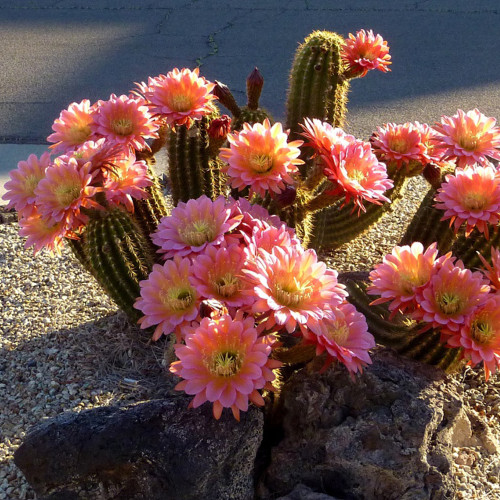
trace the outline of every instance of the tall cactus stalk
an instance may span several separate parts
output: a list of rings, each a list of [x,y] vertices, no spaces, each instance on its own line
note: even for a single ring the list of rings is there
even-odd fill
[[[306,117],[319,119],[330,123],[336,127],[342,127],[345,119],[347,96],[349,88],[349,81],[344,74],[344,67],[341,56],[341,50],[345,40],[338,34],[326,31],[315,31],[305,39],[296,52],[290,75],[290,80],[286,108],[286,128],[290,130],[290,136],[292,140],[299,139],[302,131],[300,125]]]

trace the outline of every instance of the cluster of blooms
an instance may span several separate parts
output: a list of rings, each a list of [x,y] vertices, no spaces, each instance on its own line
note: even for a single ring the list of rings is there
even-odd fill
[[[35,253],[45,247],[52,251],[59,252],[65,238],[77,239],[80,232],[89,220],[88,210],[102,210],[106,206],[122,206],[133,212],[133,199],[143,199],[146,195],[145,190],[152,182],[148,174],[146,162],[136,160],[135,154],[101,138],[96,141],[88,141],[74,151],[63,154],[53,159],[48,151],[39,158],[31,154],[27,161],[20,161],[17,169],[10,172],[10,180],[5,184],[6,192],[3,198],[9,200],[8,207],[16,209],[19,217],[20,235],[27,237],[26,247],[33,246]]]
[[[59,252],[65,238],[77,238],[88,220],[88,210],[101,210],[107,207],[121,206],[130,212],[134,211],[133,200],[147,198],[146,188],[152,184],[146,163],[137,159],[136,152],[150,149],[146,140],[158,138],[158,130],[165,125],[176,126],[199,118],[210,110],[210,103],[215,97],[210,93],[214,85],[198,76],[198,70],[175,69],[168,74],[149,79],[148,84],[138,84],[140,95],[111,95],[108,101],[100,100],[91,106],[89,99],[73,104],[61,112],[52,127],[54,132],[46,139],[52,144],[51,148],[58,156],[53,159],[48,151],[39,158],[33,155],[18,164],[18,168],[10,172],[10,180],[5,184],[6,192],[2,198],[8,201],[8,207],[17,210],[20,220],[20,235],[27,237],[26,247],[33,246],[35,253],[44,248]]]
[[[219,418],[223,408],[231,408],[235,419],[247,408],[249,400],[258,405],[264,404],[259,389],[272,389],[273,369],[281,364],[270,357],[279,334],[301,336],[304,343],[316,345],[316,354],[326,353],[326,365],[337,358],[354,374],[370,361],[368,350],[375,345],[363,315],[347,302],[345,289],[337,280],[337,273],[318,260],[314,250],[305,250],[295,235],[278,217],[272,216],[262,207],[250,204],[246,199],[230,200],[220,197],[213,201],[204,196],[179,204],[168,217],[163,218],[152,238],[165,259],[164,265],[156,264],[148,279],[140,283],[141,293],[134,306],[145,315],[139,320],[142,328],[155,326],[154,339],[174,333],[179,343],[174,347],[178,360],[171,365],[171,371],[184,379],[177,387],[194,396],[192,406],[196,407],[207,401],[212,402],[214,417]],[[210,314],[206,315],[207,301],[209,305],[216,301],[218,308],[209,307]]]
[[[344,133],[342,129],[334,127],[326,122],[322,122],[317,119],[306,119],[304,126],[304,136],[310,141],[306,144],[312,147],[323,162],[325,178],[331,183],[331,188],[326,189],[325,194],[333,196],[345,196],[345,204],[352,200],[358,210],[366,210],[363,204],[364,200],[377,204],[390,201],[383,193],[393,187],[393,181],[388,178],[386,165],[380,162],[373,152],[369,143],[357,139],[351,135]]]
[[[415,321],[426,323],[425,329],[432,328],[441,332],[441,341],[449,347],[459,347],[463,349],[462,355],[473,366],[483,361],[486,379],[500,367],[500,267],[500,251],[493,249],[492,254],[493,265],[486,264],[487,272],[471,271],[449,253],[439,258],[436,242],[425,249],[421,243],[416,242],[409,246],[395,247],[370,274],[371,283],[368,289],[368,294],[381,296],[371,304],[389,303],[388,307],[392,317],[399,312],[406,314]]]

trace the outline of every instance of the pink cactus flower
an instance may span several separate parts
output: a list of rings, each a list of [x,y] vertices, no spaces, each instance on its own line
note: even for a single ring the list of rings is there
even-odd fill
[[[333,196],[345,195],[345,204],[352,200],[359,210],[366,210],[363,204],[364,200],[377,204],[390,201],[383,193],[393,187],[393,181],[387,177],[387,172],[385,164],[379,162],[377,158],[373,153],[369,144],[362,141],[356,141],[349,144],[336,155],[322,155],[325,165],[324,174],[334,186],[326,192]]]
[[[389,53],[389,48],[386,41],[379,34],[375,35],[372,30],[367,31],[361,30],[354,35],[350,33],[349,38],[345,40],[345,44],[341,55],[348,67],[347,74],[350,78],[357,77],[364,77],[369,70],[376,69],[383,72],[390,71],[389,67],[391,57]]]
[[[26,237],[25,248],[33,247],[35,255],[45,247],[51,253],[60,254],[64,243],[64,237],[70,236],[70,231],[68,231],[65,221],[63,220],[55,222],[53,221],[48,221],[40,216],[35,210],[29,216],[21,218],[19,222],[20,227],[19,232],[20,236]]]
[[[281,123],[276,123],[272,126],[267,118],[263,123],[257,123],[252,126],[244,123],[242,131],[227,135],[230,148],[221,148],[220,157],[228,163],[224,170],[229,177],[229,184],[235,189],[242,190],[250,186],[250,191],[264,197],[267,191],[278,193],[282,192],[286,186],[294,183],[293,176],[298,170],[297,165],[305,163],[298,158],[300,151],[299,147],[304,141],[297,141],[287,142],[288,136],[283,130]]]
[[[367,290],[369,295],[381,295],[370,304],[374,305],[390,301],[389,310],[394,313],[398,311],[414,311],[418,306],[416,299],[418,290],[425,286],[444,261],[451,257],[450,253],[438,259],[437,243],[432,244],[424,251],[423,245],[419,242],[415,242],[410,246],[395,246],[391,253],[385,256],[382,263],[376,265],[369,275],[371,283]]]
[[[380,161],[394,164],[399,168],[412,162],[421,163],[422,167],[430,160],[426,155],[426,149],[423,143],[420,128],[411,123],[406,123],[401,125],[397,125],[393,123],[388,123],[383,126],[378,128],[371,141],[374,152]]]
[[[227,314],[214,319],[206,317],[201,320],[199,327],[185,338],[185,344],[177,344],[174,349],[179,360],[171,364],[170,371],[183,379],[175,388],[195,396],[189,406],[195,408],[208,401],[212,403],[214,418],[219,419],[224,408],[231,408],[234,418],[239,421],[241,411],[247,411],[249,400],[258,406],[264,406],[264,401],[258,390],[264,389],[273,390],[271,382],[276,378],[272,370],[282,365],[279,361],[270,359],[273,341],[272,337],[258,337],[252,317],[243,318],[241,314],[233,318]]]
[[[74,102],[70,104],[67,110],[63,110],[52,126],[53,133],[47,137],[47,142],[56,143],[49,147],[56,152],[67,152],[72,151],[85,142],[92,139],[93,135],[92,128],[94,107],[90,105],[90,101],[86,99],[78,103]]]
[[[169,335],[181,324],[195,320],[198,316],[200,299],[195,287],[191,284],[192,266],[190,259],[175,256],[173,260],[166,261],[163,265],[155,264],[147,280],[140,281],[141,295],[133,306],[145,315],[138,321],[142,329],[157,325],[152,340],[158,340],[162,334]]]
[[[81,208],[90,208],[99,209],[103,208],[92,198],[103,188],[93,186],[95,173],[89,173],[92,165],[88,163],[80,167],[75,159],[70,157],[67,162],[58,157],[53,165],[46,169],[45,176],[38,184],[35,190],[36,202],[40,215],[46,219],[50,225],[63,221],[72,228],[88,221],[88,216],[81,212]]]
[[[162,219],[155,233],[151,234],[152,242],[160,248],[159,253],[163,253],[165,259],[177,255],[184,256],[189,255],[194,256],[203,251],[209,246],[220,246],[225,239],[225,235],[238,225],[243,216],[239,214],[233,214],[231,207],[227,204],[225,199],[221,196],[214,201],[210,200],[207,196],[203,195],[199,198],[190,200],[186,203],[180,202],[173,210],[171,215]]]
[[[303,330],[304,344],[316,344],[316,355],[318,356],[326,352],[327,356],[323,371],[335,360],[342,362],[346,367],[351,375],[362,371],[363,367],[371,362],[368,350],[375,347],[374,337],[368,331],[368,326],[364,315],[358,312],[355,307],[347,302],[344,302],[335,308],[333,317],[324,319],[320,324],[320,328],[313,331],[308,329]]]
[[[272,253],[263,252],[255,259],[249,262],[249,268],[243,271],[251,280],[254,288],[253,293],[258,297],[253,306],[253,312],[261,316],[265,321],[259,326],[260,330],[269,330],[276,327],[285,329],[290,333],[294,332],[297,327],[306,328],[311,321],[317,321],[332,315],[331,308],[335,307],[341,303],[346,295],[343,285],[339,284],[337,280],[337,272],[327,268],[323,262],[317,260],[317,256],[314,250],[299,250],[295,247],[275,247]]]
[[[41,155],[40,160],[36,155],[31,154],[26,161],[20,161],[16,169],[9,172],[10,180],[5,183],[4,187],[6,191],[2,198],[9,201],[7,208],[16,210],[20,216],[28,217],[35,212],[35,200],[36,196],[34,192],[39,183],[45,176],[45,172],[51,163],[51,158],[50,153],[46,152]]]
[[[130,156],[114,163],[114,167],[105,171],[104,191],[108,202],[114,205],[123,205],[129,212],[134,213],[134,208],[133,200],[145,199],[150,195],[144,189],[152,185],[152,181],[148,172],[148,165],[143,161],[136,161],[134,154]]]
[[[304,130],[302,135],[309,141],[305,145],[313,148],[320,154],[334,154],[345,148],[350,143],[356,141],[355,137],[346,133],[340,128],[335,128],[330,124],[326,122],[322,122],[318,119],[314,119],[306,118],[301,126]]]
[[[139,90],[149,102],[151,112],[172,125],[190,125],[193,120],[198,120],[207,114],[211,112],[211,103],[216,97],[211,93],[215,85],[199,75],[199,69],[190,70],[186,68],[180,70],[176,68],[165,75],[160,75],[155,78],[150,78],[147,85],[143,83],[139,86]]]
[[[440,329],[443,335],[449,335],[457,332],[464,323],[466,317],[476,308],[482,306],[489,296],[490,288],[481,272],[475,272],[465,269],[462,262],[451,258],[446,260],[432,277],[427,285],[418,290],[416,301],[420,307],[411,313],[414,319],[426,322],[434,328]]]
[[[447,342],[450,347],[459,347],[464,349],[463,354],[465,358],[469,360],[468,364],[474,366],[482,361],[484,364],[485,378],[487,382],[491,373],[495,373],[500,366],[500,294],[489,294],[487,301],[482,306],[477,308],[466,318],[465,322],[458,331],[448,338]]]
[[[456,115],[450,117],[442,115],[440,124],[436,124],[434,128],[440,134],[436,140],[436,148],[441,149],[444,160],[456,159],[458,168],[476,164],[486,164],[489,159],[500,160],[500,128],[496,126],[496,120],[483,114],[477,109],[466,112],[459,109]]]
[[[157,131],[159,127],[159,123],[154,120],[151,115],[145,101],[139,97],[134,99],[124,95],[118,97],[113,93],[108,101],[99,101],[94,116],[94,122],[92,125],[92,130],[101,137],[105,137],[108,141],[130,147],[137,150],[149,149],[145,139],[158,137]]]
[[[489,226],[496,226],[500,219],[500,175],[492,165],[480,166],[476,165],[471,167],[457,168],[454,175],[447,175],[435,197],[436,203],[435,207],[445,211],[444,215],[441,220],[449,219],[457,233],[464,222],[466,225],[466,236],[470,234],[475,227],[489,238]]]
[[[255,299],[250,292],[250,286],[242,271],[246,264],[247,254],[243,246],[233,245],[218,247],[211,246],[207,248],[194,259],[193,266],[193,277],[192,282],[201,297],[218,300],[227,307],[241,308],[251,305]]]

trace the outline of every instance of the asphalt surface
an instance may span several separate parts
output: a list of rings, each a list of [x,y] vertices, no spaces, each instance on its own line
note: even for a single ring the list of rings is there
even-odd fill
[[[245,78],[256,65],[266,79],[260,103],[279,120],[284,116],[288,74],[296,47],[312,30],[325,29],[347,35],[363,28],[378,32],[388,41],[393,62],[390,73],[371,72],[365,78],[352,81],[348,109],[348,132],[365,139],[377,126],[389,122],[421,121],[434,124],[443,115],[454,115],[459,107],[465,111],[478,107],[484,114],[500,118],[500,0],[436,0],[420,1],[398,0],[298,0],[282,1],[260,0],[146,0],[133,2],[124,0],[0,0],[0,192],[7,172],[32,152],[39,154],[55,118],[73,101],[107,99],[111,93],[127,93],[138,82],[178,67],[200,67],[200,73],[208,79],[221,81],[228,85],[240,103],[244,104]]]

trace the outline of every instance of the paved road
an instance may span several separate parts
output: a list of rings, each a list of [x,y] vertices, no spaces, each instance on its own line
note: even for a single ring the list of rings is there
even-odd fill
[[[142,81],[176,67],[201,65],[201,75],[226,83],[240,100],[244,98],[245,76],[257,65],[266,79],[261,102],[279,120],[284,114],[288,73],[296,45],[314,29],[329,29],[345,35],[365,27],[381,33],[390,45],[393,61],[391,74],[373,72],[363,79],[352,81],[347,129],[365,139],[380,123],[418,120],[433,123],[443,114],[454,114],[458,108],[468,110],[477,107],[486,114],[500,118],[500,5],[498,0],[361,0],[295,0],[283,1],[261,0],[135,0],[0,0],[0,143],[41,144],[50,132],[53,121],[71,101],[107,99],[111,93],[127,93],[136,81]],[[14,159],[32,150],[26,147],[0,151],[0,174],[15,167]]]

